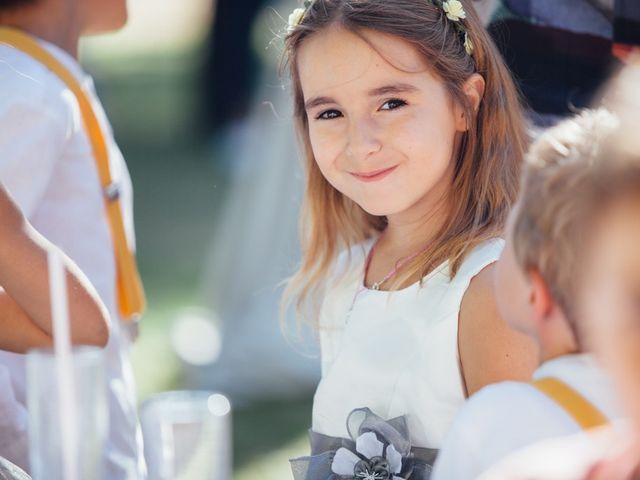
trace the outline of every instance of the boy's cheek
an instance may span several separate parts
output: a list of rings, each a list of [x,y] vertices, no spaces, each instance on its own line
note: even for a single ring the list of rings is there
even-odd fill
[[[614,313],[616,309],[615,303],[612,298],[612,285],[601,277],[597,279],[593,279],[591,275],[587,273],[579,283],[576,290],[578,317],[582,323],[582,339],[585,343],[584,347],[588,350],[601,352],[603,344],[611,332],[607,330],[605,323]]]
[[[580,282],[579,289],[580,308],[594,349],[600,351],[607,350],[629,336],[640,338],[640,306],[635,294],[637,290],[634,279],[640,278],[640,271],[637,276],[630,273],[636,268],[640,268],[640,262],[634,262],[633,253],[636,249],[629,241],[631,234],[627,228],[617,229],[615,222],[604,225],[600,235],[596,236],[594,244],[586,258],[585,271]]]
[[[635,417],[636,421],[640,423],[640,378],[637,373],[637,369],[640,362],[640,339],[636,333],[635,335],[629,335],[619,340],[606,359],[606,365],[611,371],[629,411]]]
[[[610,362],[617,353],[618,347],[624,344],[629,346],[629,341],[636,341],[640,353],[640,319],[624,286],[619,276],[608,273],[603,269],[599,281],[591,283],[592,288],[587,288],[583,291],[581,306],[586,327],[585,336],[586,347],[600,355],[605,362]]]

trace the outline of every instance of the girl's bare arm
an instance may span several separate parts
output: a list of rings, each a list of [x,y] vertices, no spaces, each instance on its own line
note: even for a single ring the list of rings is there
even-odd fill
[[[459,321],[459,350],[462,369],[468,395],[471,395],[487,385],[506,380],[529,381],[533,372],[538,365],[538,350],[533,340],[527,336],[512,329],[499,314],[495,301],[492,273],[494,265],[490,265],[480,272],[471,282],[462,302]]]

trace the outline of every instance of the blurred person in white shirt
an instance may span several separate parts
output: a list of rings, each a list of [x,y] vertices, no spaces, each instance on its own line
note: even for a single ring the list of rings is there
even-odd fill
[[[110,480],[146,478],[136,407],[135,388],[129,357],[131,339],[119,312],[114,245],[105,209],[105,193],[101,185],[90,138],[85,129],[78,101],[66,83],[41,62],[5,41],[0,41],[0,178],[27,218],[38,231],[75,261],[93,284],[112,318],[112,333],[106,349],[110,428],[105,450],[106,477]],[[106,144],[109,166],[122,212],[124,227],[129,246],[134,246],[131,182],[125,163],[113,137],[110,125],[94,89],[93,82],[78,63],[78,44],[81,36],[117,30],[127,22],[126,0],[0,0],[0,31],[14,30],[29,36],[68,71],[87,94]],[[0,417],[17,418],[26,416],[25,398],[24,357],[4,352],[0,354]],[[10,452],[14,462],[28,471],[28,453],[25,449],[26,427],[18,425],[13,429],[0,430],[0,455]]]

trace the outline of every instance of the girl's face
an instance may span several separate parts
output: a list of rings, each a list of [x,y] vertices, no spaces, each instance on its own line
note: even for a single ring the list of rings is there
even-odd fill
[[[322,173],[332,186],[358,204],[370,214],[388,217],[413,210],[427,214],[447,192],[452,182],[454,163],[452,159],[458,133],[467,129],[462,107],[456,105],[447,93],[442,82],[429,72],[428,67],[418,51],[406,41],[390,35],[364,30],[361,37],[338,27],[331,27],[306,38],[299,51],[298,68],[309,125],[309,136],[316,162]]]

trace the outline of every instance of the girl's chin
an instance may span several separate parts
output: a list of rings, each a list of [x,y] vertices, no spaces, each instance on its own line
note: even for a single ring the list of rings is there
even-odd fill
[[[391,209],[387,201],[383,206],[382,202],[360,202],[359,205],[364,211],[373,216],[386,217],[391,216],[403,210],[401,209],[396,209],[392,208]]]

